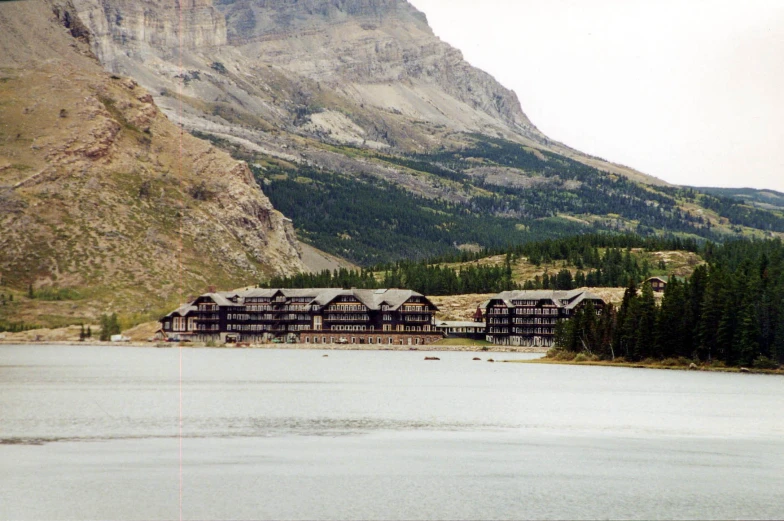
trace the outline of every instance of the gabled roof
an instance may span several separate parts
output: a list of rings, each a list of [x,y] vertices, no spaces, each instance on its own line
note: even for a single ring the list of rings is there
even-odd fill
[[[229,307],[238,306],[238,304],[231,301],[225,296],[219,293],[208,293],[200,296],[197,300],[204,298],[209,298],[216,304],[221,307]]]
[[[676,280],[680,282],[683,282],[687,280],[685,277],[677,276],[652,276],[644,282],[648,282],[652,280],[659,280],[665,283],[668,283],[673,280]]]
[[[349,290],[337,289],[326,289],[317,294],[313,301],[313,303],[323,306],[327,305],[339,296],[347,296],[352,294]]]
[[[592,293],[586,291],[581,293],[577,297],[572,300],[564,307],[567,309],[573,309],[581,303],[587,300],[594,301],[598,301],[605,302],[602,298]]]
[[[283,295],[288,298],[308,298],[310,304],[325,306],[334,301],[339,296],[351,296],[355,298],[370,310],[380,310],[383,305],[388,305],[393,310],[397,310],[404,304],[414,297],[422,298],[428,304],[437,310],[438,309],[428,298],[421,294],[410,290],[394,289],[367,290],[363,289],[315,288],[293,289],[277,289],[253,288],[239,291],[202,294],[197,300],[209,298],[219,306],[233,307],[243,305],[232,301],[238,298],[271,298],[279,294]]]
[[[383,305],[388,305],[392,310],[396,310],[413,297],[420,297],[436,309],[438,308],[423,295],[410,290],[393,289],[379,290],[357,289],[346,290],[340,289],[323,290],[313,301],[322,306],[327,305],[340,296],[353,296],[370,310],[380,310]]]
[[[491,299],[483,303],[481,307],[486,308],[494,300],[502,300],[507,307],[514,307],[513,301],[518,300],[549,301],[560,307],[573,308],[581,302],[585,300],[593,300],[604,301],[599,296],[580,289],[566,291],[558,290],[531,290],[509,291],[502,292],[498,294]],[[562,301],[566,301],[565,305]]]
[[[191,304],[186,304],[171,312],[163,317],[163,319],[167,318],[171,318],[176,315],[181,317],[185,317],[191,312],[197,311],[198,309],[197,307]]]

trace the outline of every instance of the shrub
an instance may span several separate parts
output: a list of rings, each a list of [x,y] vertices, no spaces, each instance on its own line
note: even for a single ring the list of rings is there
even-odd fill
[[[661,361],[661,365],[666,366],[688,366],[693,362],[685,357],[679,357],[677,358],[667,358]]]
[[[779,364],[775,361],[768,358],[764,356],[761,356],[753,361],[753,367],[757,369],[766,369],[773,370],[779,368]]]
[[[579,353],[574,357],[573,361],[576,362],[583,362],[588,361],[591,359],[583,353]]]
[[[224,65],[220,62],[214,62],[210,65],[213,70],[214,70],[221,74],[228,74],[228,71]]]
[[[576,353],[568,351],[564,349],[560,348],[551,348],[547,353],[546,357],[556,360],[563,361],[571,361],[576,357]]]

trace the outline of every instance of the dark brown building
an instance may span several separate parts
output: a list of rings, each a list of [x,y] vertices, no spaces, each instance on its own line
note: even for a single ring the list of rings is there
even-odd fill
[[[440,340],[444,335],[435,328],[434,316],[437,309],[424,295],[408,290],[347,290],[323,288],[319,289],[253,289],[237,292],[209,293],[199,297],[191,304],[171,313],[162,319],[162,329],[165,335],[204,341],[257,343],[273,341],[280,342],[422,345]],[[181,331],[183,324],[192,326],[189,330]]]
[[[652,277],[646,280],[643,284],[650,284],[654,292],[664,292],[665,289],[671,278],[667,276],[655,276],[657,277]]]
[[[500,293],[484,304],[487,341],[497,344],[523,346],[552,346],[556,327],[559,320],[569,319],[579,307],[592,302],[598,315],[604,310],[605,303],[601,298],[584,290],[561,291],[545,290],[536,290],[532,291],[510,291]]]

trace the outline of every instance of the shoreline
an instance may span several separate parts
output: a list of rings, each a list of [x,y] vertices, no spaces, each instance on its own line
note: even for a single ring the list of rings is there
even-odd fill
[[[46,341],[32,342],[0,340],[0,346],[13,345],[25,346],[29,345],[64,346],[118,347],[158,348],[163,349],[169,348],[208,349],[222,350],[227,349],[237,350],[246,349],[336,351],[392,351],[409,352],[413,351],[430,352],[469,352],[545,354],[548,349],[533,347],[485,346],[455,345],[422,345],[418,346],[373,344],[253,344],[249,346],[237,346],[231,345],[208,347],[206,345],[185,343],[181,345],[175,342],[90,342],[68,341]]]
[[[644,369],[669,370],[693,372],[718,372],[729,373],[752,374],[784,375],[784,369],[764,369],[740,367],[717,367],[702,365],[697,365],[695,369],[688,366],[681,366],[654,364],[650,364],[631,362],[595,361],[588,361],[578,362],[566,360],[558,360],[542,357],[542,358],[531,360],[514,360],[506,362],[513,363],[584,366],[593,366]]]

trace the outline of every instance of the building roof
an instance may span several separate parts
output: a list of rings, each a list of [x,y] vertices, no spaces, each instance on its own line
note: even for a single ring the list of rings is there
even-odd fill
[[[684,282],[688,279],[686,277],[678,276],[654,276],[649,278],[644,282],[648,282],[652,280],[659,280],[663,282],[668,283],[672,280],[676,280],[680,282]]]
[[[536,300],[534,301],[548,300],[560,307],[573,308],[585,300],[598,300],[604,302],[602,298],[594,294],[582,289],[577,289],[568,291],[558,290],[529,290],[509,291],[501,292],[481,305],[485,308],[494,300],[502,300],[508,308],[514,307],[513,301],[518,300]]]
[[[187,316],[188,313],[195,311],[197,311],[197,307],[191,304],[186,304],[173,311],[163,317],[164,318],[171,318],[176,315],[183,317]]]
[[[429,299],[420,293],[409,290],[397,289],[381,289],[377,290],[355,289],[325,288],[279,289],[254,288],[237,291],[203,294],[199,298],[209,298],[219,306],[232,307],[242,305],[233,301],[234,297],[247,298],[271,298],[280,293],[288,298],[308,298],[310,303],[325,306],[340,296],[353,296],[371,310],[380,310],[382,305],[388,305],[393,310],[397,310],[412,297],[421,297],[436,310],[437,308]]]
[[[592,293],[586,291],[581,293],[567,304],[564,307],[568,309],[573,309],[586,300],[599,301],[605,302],[602,298]]]
[[[227,293],[223,294],[219,293],[209,293],[201,296],[211,298],[215,304],[216,304],[220,307],[228,307],[237,306],[238,304],[228,299],[228,296],[233,295],[233,293]]]

